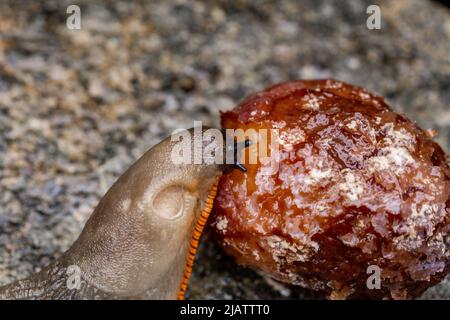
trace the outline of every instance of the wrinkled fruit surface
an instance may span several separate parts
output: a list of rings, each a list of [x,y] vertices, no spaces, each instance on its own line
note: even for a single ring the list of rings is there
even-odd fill
[[[438,145],[405,116],[395,113],[382,99],[361,88],[333,80],[295,81],[280,84],[251,96],[233,110],[222,114],[222,127],[227,128],[278,129],[278,151],[270,150],[279,157],[278,170],[269,175],[266,170],[270,163],[246,164],[248,172],[233,171],[221,177],[214,213],[211,218],[210,232],[220,245],[241,264],[262,270],[277,280],[325,292],[331,298],[394,298],[399,299],[417,297],[427,288],[439,282],[448,272],[450,264],[450,181],[449,159]],[[376,281],[377,269],[381,272],[380,289],[376,289]],[[247,151],[252,153],[264,142],[260,140]]]

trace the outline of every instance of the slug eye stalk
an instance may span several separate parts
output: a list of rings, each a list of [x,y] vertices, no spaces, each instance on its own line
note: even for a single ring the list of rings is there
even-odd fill
[[[224,169],[224,172],[227,173],[234,169],[238,169],[242,172],[246,172],[247,170],[243,164],[239,162],[239,155],[241,154],[242,150],[252,145],[252,141],[250,139],[246,139],[243,141],[238,142],[237,140],[232,138],[230,139],[227,136],[225,129],[221,129],[224,137],[224,142],[225,142],[224,146],[225,160],[233,159],[233,163],[231,165],[227,160],[226,162],[227,164]],[[231,140],[232,144],[226,143]]]

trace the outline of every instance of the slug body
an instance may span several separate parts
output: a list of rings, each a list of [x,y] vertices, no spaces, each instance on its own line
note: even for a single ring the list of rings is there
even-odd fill
[[[194,228],[206,204],[213,203],[208,198],[211,189],[222,172],[223,164],[189,163],[175,164],[172,160],[173,149],[178,142],[171,141],[170,136],[149,150],[118,179],[101,200],[86,224],[80,236],[72,246],[61,258],[38,273],[24,279],[0,288],[0,299],[110,299],[114,298],[173,299],[178,297],[181,284],[184,279]],[[193,150],[195,143],[205,144],[201,137],[194,134],[190,144]],[[219,149],[224,142],[217,139],[210,143],[216,143]]]

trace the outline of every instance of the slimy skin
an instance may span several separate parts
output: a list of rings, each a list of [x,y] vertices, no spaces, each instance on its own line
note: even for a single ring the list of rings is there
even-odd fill
[[[175,144],[169,137],[150,149],[138,160],[118,179],[101,200],[86,224],[81,234],[69,250],[59,259],[38,273],[24,279],[0,288],[0,299],[176,299],[183,279],[193,228],[201,213],[212,187],[223,172],[224,164],[175,164],[171,159],[172,150]],[[193,135],[192,148],[195,140],[201,138]]]

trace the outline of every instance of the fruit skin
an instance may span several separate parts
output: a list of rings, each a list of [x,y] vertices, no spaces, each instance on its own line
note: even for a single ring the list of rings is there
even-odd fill
[[[246,164],[247,173],[234,171],[221,177],[210,226],[211,236],[239,263],[263,271],[277,280],[324,292],[332,299],[358,298],[391,299],[417,298],[424,290],[442,280],[448,272],[450,264],[450,180],[449,159],[438,144],[430,140],[420,128],[404,116],[396,113],[379,97],[361,88],[333,80],[316,80],[312,81],[293,81],[276,85],[249,97],[231,111],[221,114],[222,127],[235,129],[264,128],[279,130],[279,169],[274,175],[263,175],[264,164]],[[381,268],[381,289],[368,289],[367,280],[374,273],[366,271],[371,264]]]

